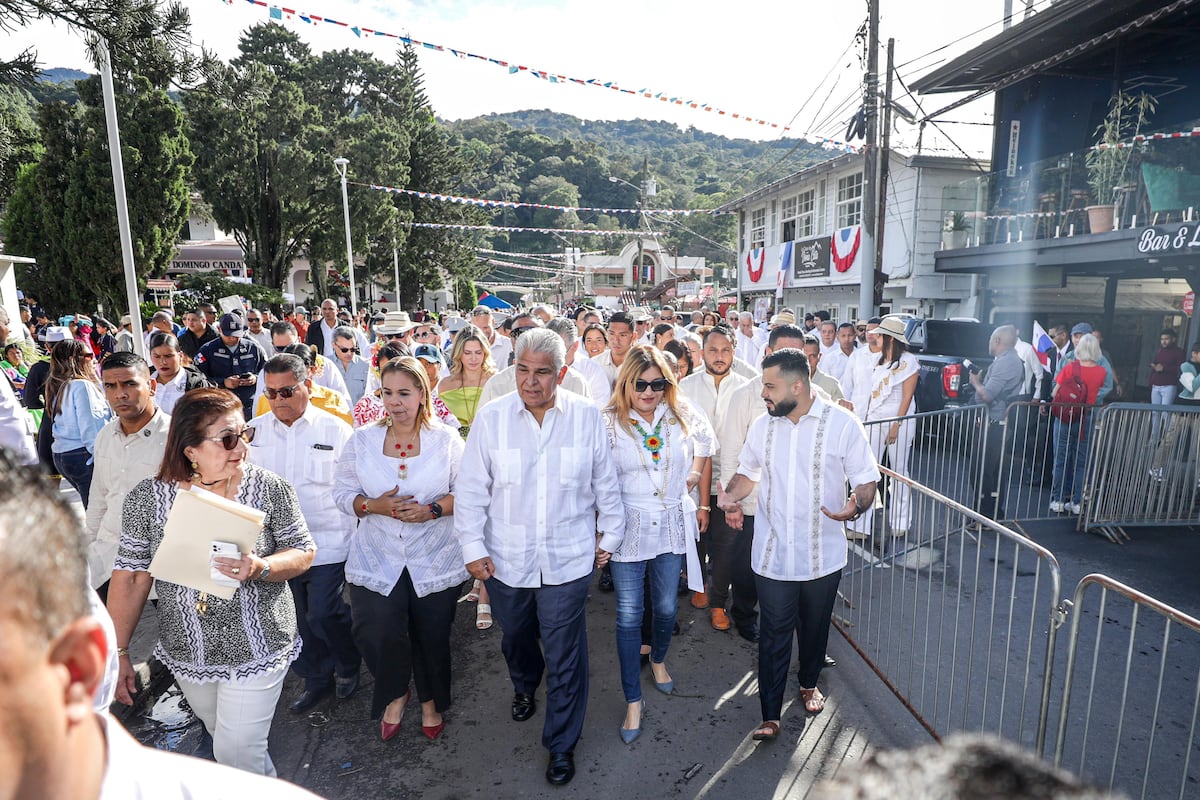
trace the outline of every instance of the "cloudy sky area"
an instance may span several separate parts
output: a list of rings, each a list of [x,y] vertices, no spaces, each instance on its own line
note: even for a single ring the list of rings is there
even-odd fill
[[[295,9],[568,76],[614,82],[629,89],[649,89],[783,125],[791,122],[791,133],[596,87],[549,83],[476,60],[461,60],[446,52],[421,51],[429,99],[440,116],[451,120],[494,112],[547,108],[586,119],[660,119],[733,137],[767,139],[811,133],[842,139],[862,70],[853,36],[867,15],[865,0],[741,3],[712,0],[430,0],[282,0]],[[881,41],[894,36],[900,77],[910,80],[1000,31],[1004,0],[882,0]],[[192,13],[193,39],[227,59],[236,54],[239,32],[268,18],[267,9],[239,0],[183,0]],[[89,69],[79,35],[64,27],[42,23],[12,34],[0,34],[0,52],[9,56],[32,44],[44,66]],[[395,40],[379,37],[358,38],[345,27],[284,19],[315,51],[357,47],[389,60],[395,52]],[[990,128],[950,123],[944,130],[974,156],[990,149]],[[990,123],[990,99],[948,113],[945,119]],[[953,143],[927,129],[924,143],[937,154],[954,154]],[[897,138],[901,147],[916,145],[916,128],[900,122]],[[926,112],[946,104],[947,96],[919,97]],[[896,98],[915,111],[915,102],[896,87]]]

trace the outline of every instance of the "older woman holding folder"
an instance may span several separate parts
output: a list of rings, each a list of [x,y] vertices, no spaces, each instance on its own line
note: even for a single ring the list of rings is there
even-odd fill
[[[189,703],[212,735],[217,762],[272,777],[277,773],[267,751],[268,736],[285,675],[300,650],[294,604],[286,580],[307,571],[316,551],[293,488],[280,476],[246,462],[246,442],[253,432],[245,427],[241,400],[225,389],[199,389],[186,393],[175,406],[159,475],[142,481],[127,496],[123,511],[123,529],[108,598],[108,608],[116,626],[120,669],[116,699],[131,704],[136,684],[128,649],[153,581],[158,594],[159,641],[154,653],[172,672]],[[198,487],[266,514],[255,548],[234,558],[214,558],[214,570],[239,585],[227,601],[201,590],[153,578],[148,569],[161,543],[177,494]],[[193,532],[207,541],[221,541],[221,528],[203,527]]]
[[[434,741],[444,729],[443,713],[451,704],[451,661],[450,634],[460,587],[468,577],[451,517],[454,512],[454,489],[464,445],[458,431],[432,419],[430,382],[424,369],[412,356],[389,360],[380,370],[381,398],[388,416],[357,429],[344,447],[335,472],[333,499],[337,506],[361,520],[351,542],[345,573],[350,592],[353,637],[375,681],[370,716],[380,719],[380,735],[385,742],[397,734],[411,694],[410,683],[415,684],[425,736]]]

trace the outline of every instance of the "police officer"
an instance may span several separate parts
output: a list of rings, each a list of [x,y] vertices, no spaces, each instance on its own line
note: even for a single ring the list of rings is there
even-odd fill
[[[253,415],[253,402],[258,374],[265,364],[267,359],[260,345],[253,339],[245,336],[246,324],[242,316],[227,312],[221,318],[219,324],[219,338],[203,345],[197,353],[193,363],[212,383],[230,390],[242,400],[245,419],[250,420]]]

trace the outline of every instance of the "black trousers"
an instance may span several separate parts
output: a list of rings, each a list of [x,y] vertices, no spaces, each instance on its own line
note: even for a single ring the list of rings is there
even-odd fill
[[[417,597],[407,568],[388,597],[351,583],[350,588],[353,638],[375,680],[371,709],[372,719],[380,718],[389,703],[406,695],[411,679],[415,684],[420,702],[434,701],[439,712],[451,706],[451,658],[450,635],[461,584],[425,597]]]
[[[754,574],[751,568],[751,557],[754,523],[754,516],[745,516],[742,530],[735,530],[728,525],[724,512],[720,510],[712,497],[709,527],[709,554],[712,566],[711,585],[709,589],[709,608],[725,608],[732,593],[731,617],[739,629],[757,626],[757,611],[758,597]]]
[[[989,421],[986,433],[986,444],[983,456],[983,470],[977,500],[976,509],[979,513],[997,520],[1003,520],[1005,516],[1005,496],[1007,489],[1007,476],[1001,475],[1001,463],[1004,446],[1004,436],[1005,426],[993,421]]]
[[[756,575],[761,611],[758,669],[760,702],[763,721],[780,720],[791,658],[793,632],[799,648],[798,676],[801,688],[815,688],[824,663],[832,612],[841,576],[839,571],[811,581],[780,581]]]
[[[494,577],[486,581],[495,616],[503,630],[501,646],[515,691],[533,695],[545,674],[546,679],[546,710],[542,740],[543,746],[551,753],[572,752],[582,732],[588,697],[589,675],[585,611],[588,588],[591,573],[582,578],[559,585],[545,585],[534,588],[511,587]]]
[[[361,657],[353,639],[351,610],[343,598],[345,562],[338,562],[312,567],[304,573],[288,581],[295,603],[298,628],[303,644],[300,654],[291,669],[305,680],[305,690],[320,690],[334,685],[334,677],[351,678],[359,672]]]

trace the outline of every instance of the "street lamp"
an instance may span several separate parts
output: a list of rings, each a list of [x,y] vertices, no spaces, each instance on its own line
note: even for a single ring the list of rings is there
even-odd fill
[[[352,318],[357,318],[357,299],[354,274],[350,220],[347,189],[347,170],[349,163],[348,159],[339,157],[334,160],[334,164],[340,176],[343,207],[350,292],[351,310]]]

